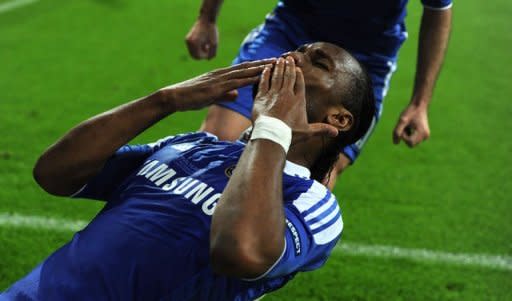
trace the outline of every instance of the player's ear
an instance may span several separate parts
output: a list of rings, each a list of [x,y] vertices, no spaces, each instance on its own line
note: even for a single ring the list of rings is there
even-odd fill
[[[340,131],[349,131],[353,125],[354,121],[354,117],[353,117],[352,113],[347,110],[343,106],[339,106],[335,107],[332,107],[327,110],[326,122],[335,127]]]

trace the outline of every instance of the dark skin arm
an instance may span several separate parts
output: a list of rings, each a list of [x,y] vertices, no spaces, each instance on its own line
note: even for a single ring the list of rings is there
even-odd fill
[[[216,22],[223,0],[203,0],[198,18],[188,33],[185,40],[190,54],[194,59],[211,59],[215,57],[218,43],[218,31]]]
[[[226,187],[213,215],[210,237],[210,255],[212,267],[217,273],[242,278],[254,278],[260,276],[274,264],[284,250],[285,220],[282,187],[282,179],[286,156],[284,149],[278,144],[270,140],[256,139],[248,143],[231,178]],[[292,58],[285,60],[279,58],[270,80],[270,68],[263,72],[253,110],[253,120],[262,115],[278,118],[283,121],[294,130],[293,134],[295,141],[314,135],[337,136],[337,129],[324,125],[307,125],[305,103],[304,80],[301,70],[296,68]]]
[[[278,258],[284,247],[284,239],[285,221],[282,196],[282,172],[285,164],[286,154],[281,146],[269,140],[260,139],[249,142],[235,170],[231,180],[225,190],[214,213],[210,238],[211,263],[215,271],[221,274],[244,278],[255,278],[264,273]]]
[[[109,157],[113,155],[116,150],[153,124],[175,111],[171,102],[166,107],[163,95],[159,93],[139,99],[96,116],[79,124],[46,150],[37,161],[33,171],[34,177],[41,187],[51,194],[63,196],[70,196],[86,183],[93,176],[99,172]]]
[[[146,129],[174,112],[198,109],[209,105],[222,98],[232,99],[236,98],[236,88],[257,82],[265,65],[273,62],[272,60],[256,61],[213,71],[187,81],[164,88],[150,95],[120,106],[92,118],[81,123],[72,129],[43,153],[37,162],[33,171],[34,177],[41,187],[51,194],[65,196],[72,194],[84,185],[101,170],[108,159],[121,147]]]
[[[207,20],[207,21],[215,23],[217,19],[217,17],[220,11],[221,6],[223,2],[223,0],[203,0],[200,10],[199,18]]]
[[[413,147],[430,137],[430,130],[428,120],[428,107],[431,100],[435,85],[444,60],[445,55],[448,44],[451,27],[452,9],[440,10],[433,10],[428,8],[424,8],[420,29],[416,74],[412,98],[410,104],[404,109],[394,130],[393,135],[393,140],[396,145],[402,140],[410,147]]]

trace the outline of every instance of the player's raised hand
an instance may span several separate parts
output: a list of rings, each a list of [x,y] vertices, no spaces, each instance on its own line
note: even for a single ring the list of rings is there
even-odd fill
[[[402,113],[393,132],[393,142],[397,145],[402,139],[409,147],[413,147],[426,140],[430,137],[430,132],[428,118],[428,112],[426,107],[413,104],[410,104]]]
[[[218,41],[218,30],[216,24],[213,22],[199,18],[194,24],[186,36],[185,41],[189,52],[191,56],[195,59],[211,59],[215,57],[217,49]]]
[[[217,101],[230,101],[235,100],[238,95],[237,88],[257,83],[260,75],[265,68],[276,61],[272,58],[263,60],[248,62],[212,71],[191,79],[164,88],[159,91],[164,95],[164,99],[172,102],[173,111],[184,111],[200,109],[215,103]]]
[[[258,92],[255,99],[252,114],[252,118],[254,122],[259,116],[263,115],[280,119],[288,125],[293,130],[292,144],[297,143],[311,136],[329,136],[333,137],[338,134],[338,130],[334,127],[330,125],[322,123],[308,124],[307,118],[304,77],[301,69],[295,66],[295,63],[292,57],[280,58],[275,65],[272,72],[271,67],[266,67],[262,74],[258,88]]]

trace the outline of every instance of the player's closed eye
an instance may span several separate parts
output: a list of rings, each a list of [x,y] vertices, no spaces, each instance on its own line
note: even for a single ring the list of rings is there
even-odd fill
[[[327,71],[329,71],[329,68],[328,64],[325,63],[321,60],[323,59],[316,59],[311,63],[316,66]]]
[[[331,71],[330,70],[333,65],[332,62],[327,53],[318,48],[314,49],[313,49],[311,56],[312,56],[312,64],[327,71]]]

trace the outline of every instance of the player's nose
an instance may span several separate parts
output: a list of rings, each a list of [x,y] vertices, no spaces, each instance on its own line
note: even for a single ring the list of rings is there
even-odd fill
[[[296,66],[301,67],[303,67],[305,62],[305,57],[303,53],[295,51],[289,51],[291,52],[287,52],[281,55],[281,57],[285,58],[287,57],[291,57],[294,59]]]

